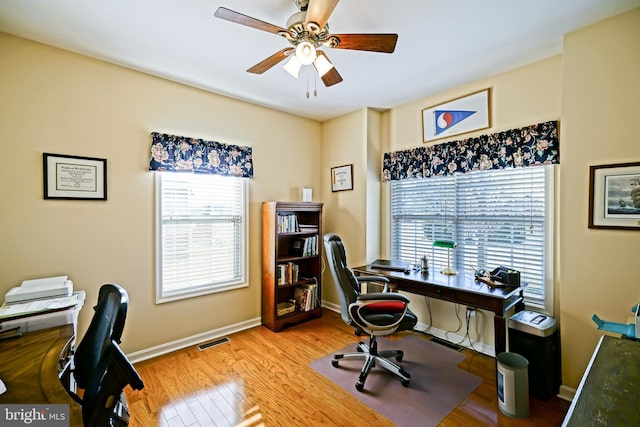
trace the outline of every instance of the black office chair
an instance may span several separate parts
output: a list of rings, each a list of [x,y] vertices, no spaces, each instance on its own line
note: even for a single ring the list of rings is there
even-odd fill
[[[331,364],[338,368],[340,359],[360,359],[365,361],[356,385],[357,391],[363,391],[366,379],[373,366],[378,365],[388,370],[399,377],[403,386],[408,386],[410,382],[410,374],[388,358],[395,358],[397,362],[401,362],[404,355],[403,350],[378,350],[376,337],[391,334],[397,331],[412,330],[417,322],[417,317],[408,309],[409,299],[401,294],[388,292],[388,278],[377,276],[366,276],[356,277],[348,267],[346,253],[342,242],[339,236],[329,233],[324,236],[325,253],[335,282],[339,292],[342,318],[345,323],[353,327],[356,335],[367,334],[370,338],[368,345],[363,342],[359,342],[356,353],[340,354],[334,355]],[[383,292],[361,294],[361,285],[365,282],[385,283]]]
[[[130,415],[123,389],[129,384],[134,390],[141,390],[144,386],[142,379],[119,347],[115,340],[110,340],[107,344],[99,361],[91,375],[83,398],[82,409],[83,427],[104,427],[125,426],[129,425]]]
[[[98,299],[91,322],[83,338],[77,347],[74,356],[73,376],[78,387],[86,389],[92,374],[98,363],[106,346],[112,340],[119,344],[120,342],[125,322],[128,305],[128,295],[125,289],[116,284],[105,284],[100,287]]]

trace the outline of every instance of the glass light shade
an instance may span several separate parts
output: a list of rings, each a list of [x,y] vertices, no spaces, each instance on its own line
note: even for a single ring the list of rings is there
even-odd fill
[[[289,60],[283,67],[287,72],[297,79],[299,74],[300,69],[302,65],[295,55],[292,55]]]
[[[435,240],[433,244],[434,247],[438,247],[450,249],[456,248],[457,244],[453,241],[447,240]]]
[[[316,57],[316,50],[314,46],[309,42],[305,41],[300,43],[296,48],[296,52],[295,56],[302,65],[309,65],[315,61]]]
[[[326,56],[320,53],[319,52],[314,62],[314,65],[320,77],[324,76],[327,72],[331,70],[334,66],[327,58]]]

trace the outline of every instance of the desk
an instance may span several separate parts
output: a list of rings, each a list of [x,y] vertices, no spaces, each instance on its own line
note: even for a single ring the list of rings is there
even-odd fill
[[[588,426],[592,425],[605,426],[637,426],[640,421],[640,408],[637,404],[640,400],[640,372],[637,367],[640,359],[640,342],[627,339],[602,336],[594,352],[563,423],[562,426]]]
[[[496,355],[506,350],[506,320],[505,315],[507,311],[514,307],[519,311],[524,309],[523,290],[521,287],[491,287],[484,283],[476,281],[473,276],[461,273],[451,276],[430,270],[427,274],[417,271],[411,271],[407,274],[402,272],[378,269],[368,265],[352,269],[356,275],[377,275],[386,277],[391,280],[390,287],[395,290],[412,293],[469,306],[494,312],[494,334]]]
[[[70,408],[70,426],[82,426],[82,419],[81,406],[67,392],[59,375],[64,371],[65,363],[69,359],[74,339],[74,328],[72,324],[26,333],[22,337],[0,341],[0,376],[8,390],[0,396],[0,404],[68,404]]]

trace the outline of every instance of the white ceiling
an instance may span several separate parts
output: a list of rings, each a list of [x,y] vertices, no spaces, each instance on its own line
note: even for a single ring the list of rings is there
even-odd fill
[[[313,66],[304,67],[298,81],[286,73],[279,64],[261,75],[249,74],[245,70],[288,45],[286,40],[274,34],[215,18],[214,11],[221,6],[285,28],[286,21],[297,9],[291,0],[0,0],[0,31],[29,39],[275,109],[322,121],[365,107],[391,108],[560,53],[563,35],[611,16],[640,6],[640,0],[460,0],[456,1],[414,0],[341,0],[329,19],[330,33],[399,33],[395,53],[389,54],[337,49],[324,49],[345,81],[328,88],[317,78],[317,97],[313,96],[316,75],[305,71]],[[310,98],[306,97],[307,83],[311,90]]]

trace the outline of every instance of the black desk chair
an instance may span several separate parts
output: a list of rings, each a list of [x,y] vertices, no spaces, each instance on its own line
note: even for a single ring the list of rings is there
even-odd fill
[[[103,284],[99,291],[98,299],[90,325],[75,352],[72,374],[77,386],[85,391],[81,397],[72,391],[72,395],[82,406],[84,427],[119,426],[127,425],[129,420],[128,408],[123,389],[129,383],[135,390],[143,388],[142,380],[119,347],[125,322],[128,305],[128,295],[125,289],[116,284]]]
[[[338,368],[340,359],[359,359],[365,361],[356,385],[357,391],[362,391],[367,377],[372,368],[378,365],[388,370],[400,378],[402,385],[408,386],[410,382],[410,374],[388,358],[394,358],[401,363],[404,354],[402,350],[378,350],[376,337],[391,334],[397,331],[412,330],[417,323],[417,318],[408,308],[409,299],[402,294],[387,292],[388,278],[376,276],[366,276],[356,277],[348,267],[346,253],[342,242],[339,236],[329,233],[324,236],[324,244],[327,258],[333,278],[339,292],[342,318],[344,322],[354,328],[356,335],[367,334],[370,338],[368,345],[363,342],[359,342],[356,353],[341,354],[333,355],[332,365]],[[383,292],[361,294],[361,282],[372,282],[385,283]]]
[[[123,390],[128,384],[135,390],[141,390],[144,386],[142,379],[114,340],[110,340],[105,347],[102,355],[91,376],[83,398],[82,408],[83,422],[84,427],[103,427],[128,426],[130,417],[128,407]]]
[[[119,344],[124,327],[128,305],[128,295],[125,289],[116,284],[105,284],[100,287],[98,299],[91,322],[83,338],[77,347],[74,356],[73,377],[78,387],[86,389],[90,378],[98,363],[106,346],[112,340]]]

